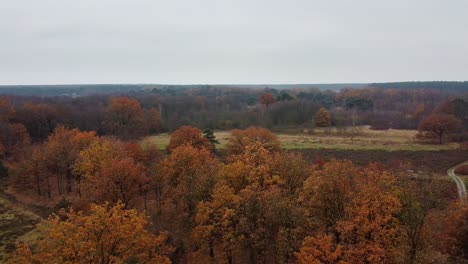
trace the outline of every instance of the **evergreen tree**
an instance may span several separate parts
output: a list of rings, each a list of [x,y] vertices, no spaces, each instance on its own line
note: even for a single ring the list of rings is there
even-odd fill
[[[203,131],[203,133],[205,138],[209,141],[212,146],[213,150],[217,149],[216,148],[215,144],[220,144],[218,140],[217,140],[215,135],[214,134],[213,130],[210,128],[208,128]]]

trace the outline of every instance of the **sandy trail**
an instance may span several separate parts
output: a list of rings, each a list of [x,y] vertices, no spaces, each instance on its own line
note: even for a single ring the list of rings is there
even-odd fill
[[[468,161],[463,163],[462,163],[451,168],[447,171],[448,176],[450,176],[455,182],[456,183],[460,199],[464,200],[466,198],[467,192],[465,184],[463,180],[455,174],[455,170],[460,167],[467,165],[468,165]]]

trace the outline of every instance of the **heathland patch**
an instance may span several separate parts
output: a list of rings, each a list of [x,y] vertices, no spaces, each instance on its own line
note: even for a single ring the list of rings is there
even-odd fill
[[[418,132],[415,130],[399,130],[395,129],[381,130],[373,130],[366,126],[359,127],[325,128],[319,128],[312,130],[305,130],[293,133],[278,132],[274,133],[277,135],[282,147],[286,149],[326,149],[349,150],[374,150],[397,151],[426,151],[453,150],[458,148],[458,143],[452,143],[440,145],[421,143],[417,141],[415,137]],[[143,143],[151,142],[157,144],[162,150],[169,144],[169,134],[165,133],[160,135],[149,136],[143,139]],[[215,131],[214,135],[220,143],[216,148],[224,149],[230,136],[230,131]]]

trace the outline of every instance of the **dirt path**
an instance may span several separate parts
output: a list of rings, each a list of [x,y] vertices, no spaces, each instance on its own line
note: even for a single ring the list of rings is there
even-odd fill
[[[468,165],[468,161],[463,163],[462,163],[451,168],[447,171],[448,176],[450,176],[455,182],[456,183],[460,199],[465,200],[467,193],[466,187],[464,181],[459,177],[455,174],[455,170],[460,167],[467,165]]]

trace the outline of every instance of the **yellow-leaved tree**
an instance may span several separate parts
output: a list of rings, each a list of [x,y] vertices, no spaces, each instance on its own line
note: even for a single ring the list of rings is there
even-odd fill
[[[323,107],[319,109],[319,110],[315,115],[314,117],[315,121],[315,125],[319,127],[327,127],[331,125],[331,118],[330,113]]]
[[[8,263],[159,263],[170,263],[168,256],[173,250],[166,242],[167,236],[163,233],[155,235],[147,231],[148,222],[145,215],[134,210],[125,210],[123,203],[118,203],[114,207],[106,203],[102,205],[91,204],[88,213],[72,210],[60,216],[55,214],[38,226],[40,234],[36,246],[33,251],[26,244],[19,244]]]

